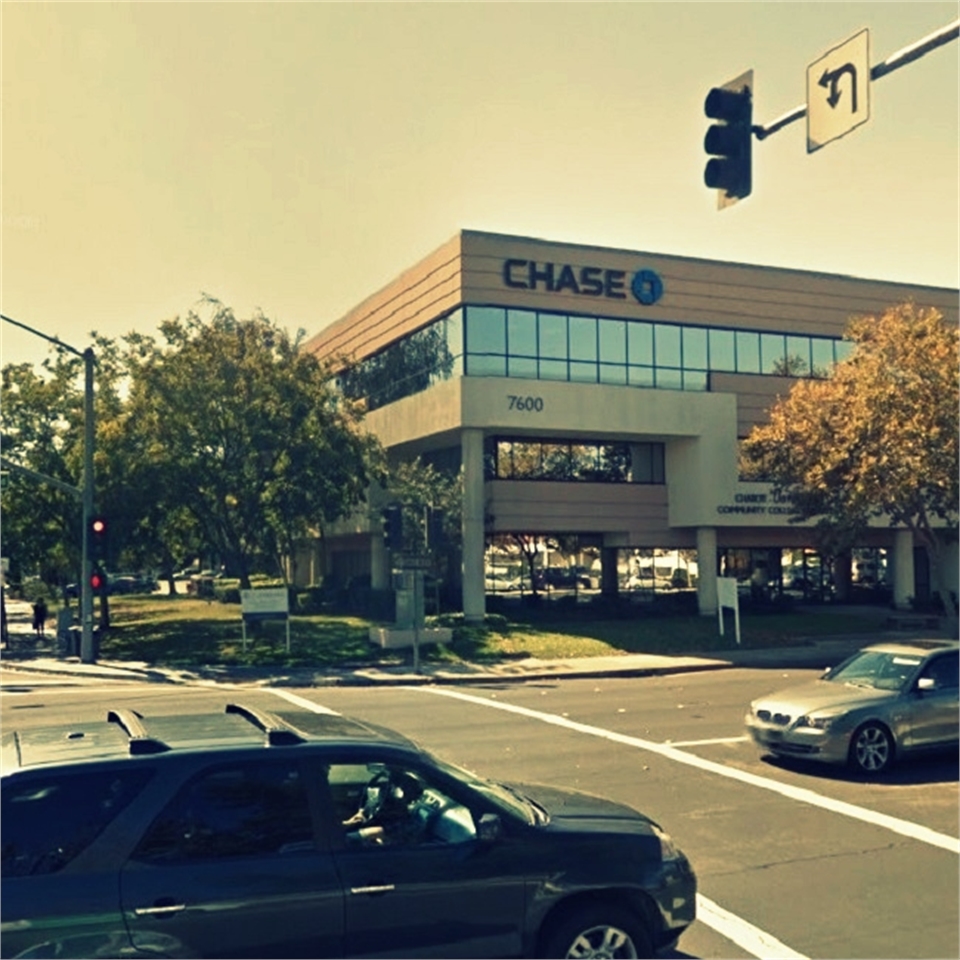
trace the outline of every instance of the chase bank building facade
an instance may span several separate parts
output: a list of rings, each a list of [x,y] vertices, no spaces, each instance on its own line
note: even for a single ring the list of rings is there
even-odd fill
[[[337,362],[343,392],[366,403],[366,427],[380,439],[392,461],[415,459],[463,473],[461,583],[463,610],[468,619],[483,617],[490,594],[529,589],[529,565],[510,544],[533,543],[544,590],[567,585],[586,594],[642,596],[681,589],[705,616],[717,610],[717,576],[731,576],[765,590],[791,590],[807,598],[858,583],[888,590],[890,600],[902,606],[929,587],[922,554],[915,551],[910,532],[877,524],[839,570],[820,564],[811,527],[788,523],[789,506],[775,501],[770,485],[739,480],[738,444],[799,377],[825,376],[851,349],[841,338],[851,315],[879,313],[904,299],[938,308],[949,320],[957,320],[957,291],[806,272],[464,231],[308,342],[308,349]],[[312,574],[370,575],[373,588],[390,586],[391,558],[383,543],[378,503],[366,515],[327,531]]]

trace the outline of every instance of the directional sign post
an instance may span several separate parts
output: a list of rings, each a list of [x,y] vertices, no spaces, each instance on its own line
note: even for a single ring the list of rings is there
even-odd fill
[[[851,131],[869,119],[870,107],[869,97],[871,72],[869,57],[869,31],[864,29],[811,64],[807,70],[807,152],[811,153]]]

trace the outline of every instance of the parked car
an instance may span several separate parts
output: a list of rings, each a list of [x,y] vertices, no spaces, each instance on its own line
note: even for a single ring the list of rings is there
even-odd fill
[[[118,706],[96,722],[2,732],[2,956],[122,957],[145,954],[170,957],[523,956],[646,956],[671,947],[695,917],[696,879],[686,858],[656,822],[623,804],[554,787],[508,785],[476,776],[433,757],[399,734],[334,714],[268,712],[232,703],[221,713],[149,717]]]
[[[760,747],[776,755],[802,758],[836,764],[849,764],[861,773],[880,774],[899,757],[924,751],[957,747],[960,716],[958,673],[960,646],[956,641],[906,641],[868,646],[816,680],[753,701],[744,719],[749,734]]]

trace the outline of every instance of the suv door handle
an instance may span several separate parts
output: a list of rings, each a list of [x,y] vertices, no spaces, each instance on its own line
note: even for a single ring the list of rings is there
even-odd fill
[[[153,907],[139,907],[134,909],[135,916],[156,916],[161,917],[176,914],[186,909],[186,903],[176,903],[172,902],[172,898],[163,898],[171,901],[167,903],[157,902]]]
[[[381,885],[374,885],[359,887],[354,887],[350,888],[350,894],[381,894],[393,891],[396,885],[390,884],[383,884]]]

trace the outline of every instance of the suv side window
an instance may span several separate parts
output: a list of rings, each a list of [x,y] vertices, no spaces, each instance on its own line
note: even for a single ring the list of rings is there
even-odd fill
[[[477,837],[476,827],[470,811],[426,779],[423,772],[400,764],[371,762],[366,764],[331,764],[328,769],[328,790],[333,809],[343,831],[343,841],[348,848],[365,848],[389,846],[423,846],[465,843]]]
[[[236,857],[287,854],[316,849],[308,797],[298,764],[291,762],[254,762],[212,767],[185,785],[155,820],[132,855],[134,860],[156,864],[178,864]]]
[[[3,877],[49,874],[59,871],[90,845],[105,828],[142,790],[154,773],[152,769],[124,769],[75,774],[57,774],[13,779],[3,785],[0,819],[3,828],[2,873]]]

